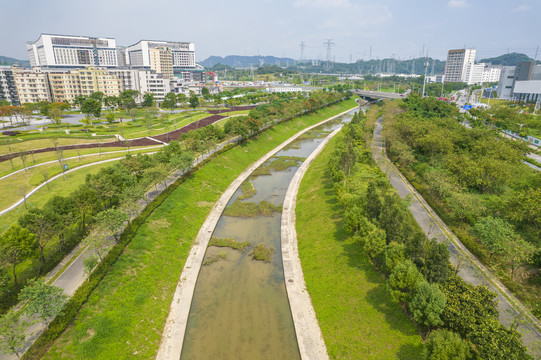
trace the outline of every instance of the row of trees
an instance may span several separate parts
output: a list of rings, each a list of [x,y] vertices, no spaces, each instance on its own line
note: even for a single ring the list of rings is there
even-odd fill
[[[449,251],[447,245],[428,238],[421,230],[408,210],[408,202],[401,199],[391,187],[384,174],[374,169],[370,154],[362,141],[365,136],[364,115],[356,115],[349,125],[345,126],[335,151],[329,162],[329,173],[344,214],[343,226],[361,244],[377,270],[385,275],[390,296],[398,304],[414,319],[428,341],[425,350],[425,359],[468,359],[472,358],[493,359],[501,358],[518,359],[529,359],[518,332],[504,327],[498,320],[498,311],[494,299],[495,295],[483,286],[475,287],[464,282],[457,274],[460,268],[453,268],[449,262]]]
[[[6,117],[10,120],[10,125],[14,126],[20,123],[25,123],[29,120],[30,116],[36,112],[43,116],[48,117],[55,121],[59,125],[64,111],[70,108],[70,105],[64,102],[40,102],[38,103],[27,103],[20,106],[13,106],[4,103],[0,104],[0,117]]]
[[[538,271],[529,271],[531,263],[538,268],[541,263],[541,213],[538,208],[541,201],[541,175],[521,162],[530,150],[522,143],[503,138],[496,130],[481,123],[471,129],[462,125],[454,107],[432,98],[422,99],[417,96],[409,96],[395,115],[388,113],[384,129],[388,154],[431,203],[448,224],[452,226],[471,250],[482,260],[492,267],[525,302],[531,305],[536,315],[540,317]],[[535,291],[522,290],[525,284],[533,286]],[[387,108],[396,107],[390,103]]]
[[[0,237],[0,276],[3,280],[0,296],[4,312],[13,303],[22,284],[29,278],[41,274],[52,267],[76,244],[88,234],[93,234],[88,239],[90,245],[97,250],[110,244],[124,222],[137,212],[139,201],[144,198],[145,190],[160,182],[165,183],[170,171],[185,171],[191,167],[193,160],[193,153],[188,150],[182,150],[178,142],[172,142],[155,155],[128,156],[114,165],[101,169],[96,175],[88,175],[84,184],[68,196],[54,196],[41,208],[33,207]],[[18,272],[22,272],[23,279],[19,279]]]

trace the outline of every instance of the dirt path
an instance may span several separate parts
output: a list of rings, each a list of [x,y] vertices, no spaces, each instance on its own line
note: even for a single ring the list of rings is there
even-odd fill
[[[464,264],[458,275],[469,283],[476,285],[485,285],[497,295],[496,299],[500,313],[500,321],[507,326],[511,325],[515,319],[524,319],[517,329],[523,336],[523,342],[530,349],[530,353],[537,358],[541,358],[541,324],[507,288],[482,264],[467,249],[451,231],[422,197],[390,161],[385,154],[384,140],[382,135],[383,119],[379,118],[374,129],[373,140],[371,146],[372,156],[382,171],[386,173],[392,186],[403,199],[411,194],[411,201],[410,210],[419,225],[429,238],[435,238],[440,242],[445,242],[449,244],[450,257],[451,263],[455,265],[460,262]]]

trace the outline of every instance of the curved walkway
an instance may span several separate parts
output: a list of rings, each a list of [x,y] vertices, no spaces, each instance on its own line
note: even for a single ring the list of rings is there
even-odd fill
[[[111,154],[118,153],[133,151],[133,152],[141,150],[160,148],[164,145],[156,145],[154,146],[150,146],[142,148],[130,148],[130,150],[119,150],[107,152],[87,154],[62,159],[65,160],[69,160],[86,157],[95,156],[99,156]],[[25,167],[27,168],[20,169],[0,177],[0,181],[18,173],[34,168],[45,165],[58,162],[58,160],[52,160]]]
[[[541,359],[541,324],[507,288],[478,260],[469,251],[452,232],[424,199],[386,156],[384,139],[382,135],[383,123],[383,118],[379,118],[375,126],[371,149],[372,155],[378,166],[387,176],[392,186],[403,199],[411,194],[411,204],[409,208],[416,221],[429,238],[436,238],[438,242],[448,243],[450,252],[450,260],[453,265],[459,264],[463,265],[458,274],[463,280],[474,285],[485,285],[497,295],[496,300],[500,314],[499,319],[504,325],[509,326],[515,321],[520,319],[517,329],[523,336],[523,341],[533,356]]]
[[[114,161],[118,161],[123,159],[126,157],[119,157],[100,161],[82,165],[71,169],[67,171],[56,175],[39,185],[30,191],[26,196],[26,197],[18,201],[9,207],[5,209],[0,211],[0,216],[12,210],[21,205],[32,195],[44,186],[50,182],[59,178],[66,174],[88,167],[105,163]],[[156,152],[152,152],[150,153],[144,153],[147,154],[152,154]]]
[[[299,132],[269,152],[249,167],[236,178],[225,191],[216,203],[203,224],[196,238],[186,261],[174,294],[169,313],[164,329],[160,346],[156,359],[162,360],[179,359],[182,351],[184,337],[189,313],[197,279],[202,263],[208,243],[219,219],[229,200],[233,195],[237,189],[248,177],[254,170],[270,158],[277,152],[295,140],[304,133],[324,123],[344,115],[355,108],[352,108],[342,113],[322,121]],[[309,359],[304,356],[303,359]]]

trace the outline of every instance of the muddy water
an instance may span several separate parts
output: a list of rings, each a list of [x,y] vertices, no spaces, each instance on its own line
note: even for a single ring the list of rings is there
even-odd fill
[[[205,261],[220,254],[220,260],[202,267],[199,274],[189,315],[183,346],[181,360],[232,359],[300,359],[295,332],[284,282],[281,254],[280,237],[281,214],[275,212],[273,216],[241,217],[222,216],[212,236],[219,238],[232,238],[240,242],[248,241],[251,245],[243,252],[229,248],[209,246],[205,255]],[[254,186],[256,194],[240,201],[258,203],[265,200],[275,205],[281,205],[291,179],[303,160],[313,152],[326,135],[351,119],[351,115],[347,115],[315,129],[279,152],[262,166],[266,166],[280,156],[300,158],[296,167],[290,167],[281,171],[272,171],[270,175],[262,175],[248,179]],[[262,261],[253,260],[250,253],[254,246],[262,243],[273,250],[270,263]],[[228,206],[235,202],[242,192],[239,188],[230,201]]]

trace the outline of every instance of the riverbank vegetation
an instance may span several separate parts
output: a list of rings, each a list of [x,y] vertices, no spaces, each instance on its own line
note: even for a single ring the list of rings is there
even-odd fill
[[[208,246],[227,247],[244,252],[249,245],[250,247],[250,242],[239,242],[237,241],[233,238],[217,238],[213,236],[210,240]]]
[[[399,167],[409,180],[472,253],[491,269],[493,273],[527,305],[537,317],[541,319],[541,278],[539,270],[541,263],[541,213],[538,208],[541,201],[541,174],[521,162],[529,150],[524,143],[503,138],[494,128],[480,124],[469,129],[461,124],[455,108],[435,99],[422,99],[418,96],[411,96],[399,104],[390,102],[385,106],[384,131],[388,155]],[[493,121],[499,122],[501,114],[498,110]]]
[[[388,298],[412,320],[420,334],[433,345],[424,349],[427,353],[434,350],[433,343],[444,338],[438,329],[457,333],[473,358],[491,358],[530,359],[517,331],[503,326],[498,319],[498,310],[494,299],[495,295],[482,286],[475,287],[466,283],[456,275],[449,262],[449,252],[446,244],[427,238],[415,221],[408,209],[408,202],[401,199],[378,168],[374,166],[368,150],[363,143],[365,136],[364,117],[357,116],[345,127],[333,153],[329,157],[326,176],[328,189],[335,193],[335,209],[342,221],[337,221],[335,235],[343,232],[345,238],[349,238],[349,247],[357,247],[357,255],[349,259],[350,266],[357,266],[368,258],[384,280]],[[430,353],[431,358],[444,355],[450,358],[457,358],[459,352],[464,354],[464,359],[471,358],[462,351],[465,346],[457,346],[454,353],[448,353],[446,349],[439,348],[439,354]],[[311,244],[299,246],[303,260],[303,248],[325,241],[315,234],[315,238],[304,237]],[[419,359],[421,351],[419,347],[409,353]],[[330,338],[336,334],[336,330],[326,330]],[[297,219],[307,221],[300,211]],[[308,226],[304,225],[298,229],[300,234]],[[307,281],[308,289],[311,293],[310,281]],[[342,353],[335,358],[345,358]],[[402,359],[405,354],[395,355]]]

